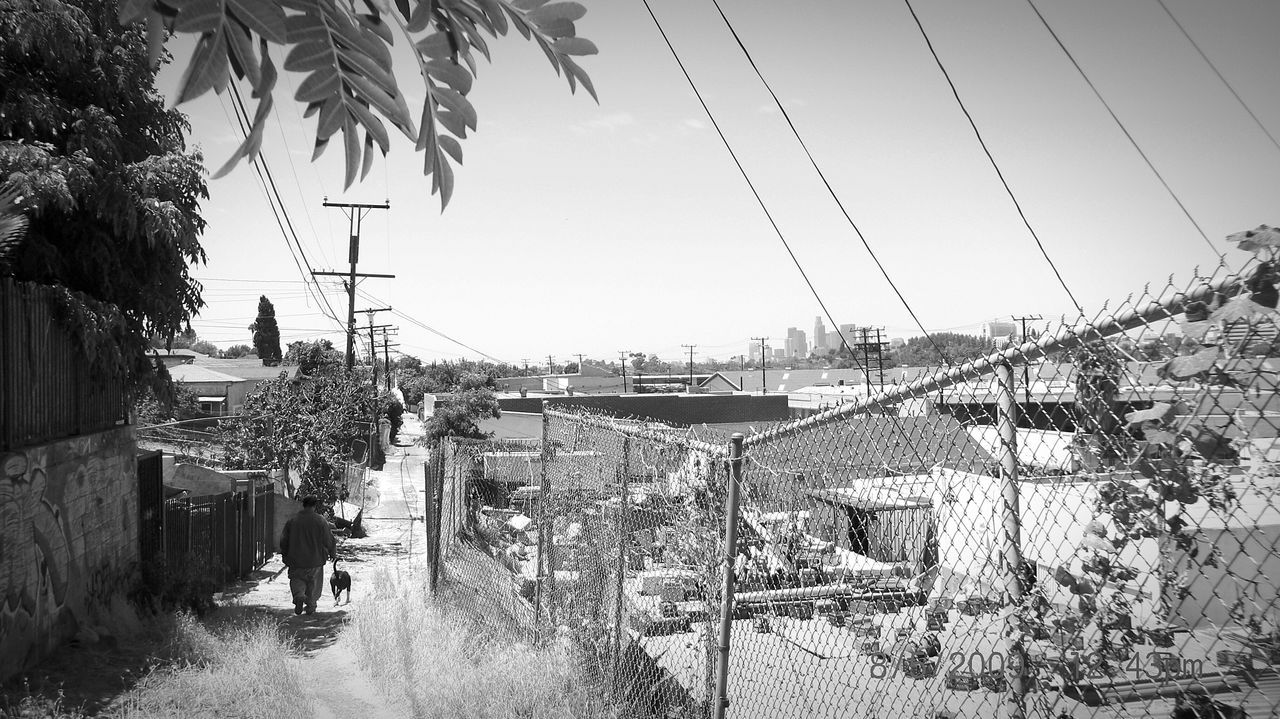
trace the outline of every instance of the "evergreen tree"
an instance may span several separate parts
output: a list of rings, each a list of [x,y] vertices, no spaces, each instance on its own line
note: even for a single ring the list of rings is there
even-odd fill
[[[276,366],[280,364],[282,357],[279,328],[275,316],[274,306],[266,296],[262,295],[259,301],[257,320],[248,327],[253,333],[253,344],[257,354],[264,366]]]

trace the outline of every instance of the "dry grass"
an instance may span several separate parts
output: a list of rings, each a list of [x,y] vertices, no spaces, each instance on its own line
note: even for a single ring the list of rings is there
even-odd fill
[[[409,573],[397,579],[382,571],[372,580],[374,597],[357,612],[349,628],[360,662],[382,691],[403,696],[416,719],[452,718],[501,719],[505,718],[594,719],[614,716],[582,680],[567,649],[562,643],[543,648],[497,639],[446,599],[437,600],[426,593],[424,578]]]
[[[142,680],[101,715],[116,718],[151,717],[258,717],[278,719],[306,719],[313,715],[314,709],[304,682],[300,657],[289,644],[271,618],[232,612],[209,624],[202,623],[189,615],[180,615],[162,666]]]

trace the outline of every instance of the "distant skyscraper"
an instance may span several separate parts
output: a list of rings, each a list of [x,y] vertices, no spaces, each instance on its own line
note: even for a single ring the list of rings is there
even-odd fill
[[[785,354],[789,357],[808,357],[808,350],[805,332],[793,327],[787,329],[787,335],[785,343]]]
[[[815,350],[824,350],[828,348],[825,326],[820,316],[816,316],[815,320],[812,340],[813,346]]]
[[[852,349],[857,344],[862,341],[859,325],[848,323],[838,324],[840,336],[841,334],[845,343]],[[834,349],[840,349],[840,337],[835,337],[830,343]]]

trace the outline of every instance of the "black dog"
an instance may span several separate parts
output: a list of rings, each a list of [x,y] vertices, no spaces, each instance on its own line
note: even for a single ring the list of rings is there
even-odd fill
[[[350,593],[352,580],[349,572],[337,568],[338,559],[333,559],[333,567],[330,581],[330,585],[335,601],[335,607],[339,602],[339,597],[342,591],[347,591],[347,603],[350,604]]]

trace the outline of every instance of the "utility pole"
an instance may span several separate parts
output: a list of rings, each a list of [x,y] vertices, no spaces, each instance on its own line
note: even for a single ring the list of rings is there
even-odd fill
[[[1011,317],[1012,320],[1021,324],[1021,343],[1027,342],[1027,322],[1039,320],[1043,319],[1042,315],[1032,315]],[[1023,360],[1024,401],[1027,406],[1025,411],[1029,414],[1031,399],[1028,364]]]
[[[326,196],[323,206],[340,208],[347,215],[349,222],[349,272],[343,273],[328,271],[321,272],[313,271],[313,276],[331,276],[344,277],[344,286],[348,294],[348,315],[345,359],[347,371],[354,369],[355,318],[356,312],[355,306],[357,278],[395,278],[392,274],[357,273],[357,267],[359,256],[360,231],[363,218],[371,211],[376,209],[389,210],[389,201],[382,204],[341,203],[330,203]]]
[[[389,360],[389,349],[392,347],[399,347],[398,343],[394,345],[389,344],[389,333],[383,332],[384,361],[386,384],[386,390],[389,394],[392,390],[391,366]]]
[[[761,366],[762,388],[762,394],[767,394],[767,385],[766,372],[767,358],[765,342],[770,338],[766,337],[752,337],[752,341],[759,341],[761,349]]]
[[[578,368],[578,373],[580,374],[582,373],[582,369],[584,354],[582,353],[576,353],[576,355],[579,359]]]
[[[376,339],[374,335],[375,330],[384,330],[393,326],[388,324],[384,325],[373,325],[373,312],[369,312],[369,316],[370,324],[366,327],[359,328],[369,330],[370,353],[372,380],[372,384],[376,390],[377,384],[377,378],[376,355],[377,346]]]
[[[524,368],[524,372],[523,376],[528,376],[528,366],[529,358],[520,358]]]
[[[622,376],[622,380],[623,386],[622,391],[624,395],[626,392],[626,371],[627,357],[629,352],[625,350],[620,350],[619,352]]]
[[[682,347],[688,348],[689,352],[689,387],[691,391],[694,384],[694,373],[693,369],[694,349],[697,345],[695,344],[681,344]]]
[[[554,374],[554,369],[553,358],[550,354],[547,356],[548,362],[548,375]]]

